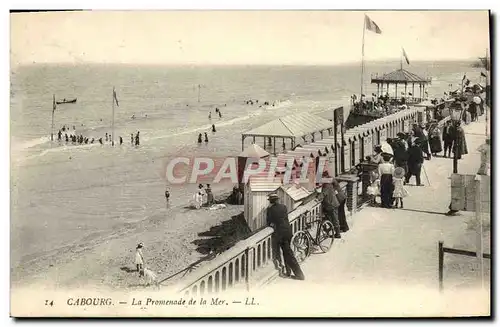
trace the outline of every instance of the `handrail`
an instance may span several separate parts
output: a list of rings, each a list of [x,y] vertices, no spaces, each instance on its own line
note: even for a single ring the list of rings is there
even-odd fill
[[[214,271],[221,267],[231,260],[244,253],[247,249],[251,247],[249,244],[255,244],[264,239],[275,231],[270,227],[266,227],[248,238],[240,241],[236,243],[237,244],[224,252],[220,255],[204,266],[202,270],[196,270],[190,275],[186,278],[187,282],[182,284],[187,285],[187,286],[182,287],[182,290],[188,288],[193,284],[210,274]]]
[[[201,280],[212,274],[232,260],[243,254],[248,253],[250,249],[254,248],[256,244],[264,240],[274,232],[274,229],[270,227],[265,227],[248,238],[238,242],[232,247],[215,258],[206,265],[199,268],[182,280],[182,286],[176,288],[181,292],[191,288],[195,284]],[[290,224],[294,224],[304,213],[308,213],[316,206],[320,205],[320,202],[316,199],[302,205],[290,213],[288,217]],[[246,266],[245,270],[246,272],[250,271],[250,261],[248,256],[245,261]]]

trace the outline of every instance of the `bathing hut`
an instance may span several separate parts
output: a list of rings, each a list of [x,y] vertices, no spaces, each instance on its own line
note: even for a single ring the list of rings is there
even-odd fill
[[[264,148],[271,149],[273,154],[276,155],[276,139],[280,139],[286,148],[286,140],[290,139],[290,149],[294,148],[297,144],[310,142],[306,137],[310,137],[310,141],[318,140],[324,137],[324,132],[328,132],[329,136],[332,132],[332,123],[328,120],[309,113],[300,113],[279,118],[249,131],[242,133],[242,151],[244,147],[244,142],[247,137],[252,137],[255,144],[256,136],[263,139]]]
[[[287,207],[288,213],[292,212],[294,210],[308,199],[308,197],[314,194],[314,192],[308,190],[304,187],[298,184],[288,184],[286,185],[282,185],[279,189],[278,187],[277,193],[279,198],[279,202],[283,204]]]
[[[282,185],[280,178],[269,178],[269,171],[264,171],[262,172],[251,176],[244,187],[244,216],[249,228],[253,232],[265,226],[266,226],[266,214],[269,204],[268,199],[268,195],[278,190]]]
[[[270,154],[257,144],[254,143],[250,145],[243,151],[238,155],[238,180],[240,183],[244,183],[243,179],[244,175],[244,172],[247,167],[247,165],[253,163],[258,164],[259,159],[264,159],[268,158]]]
[[[387,94],[391,100],[398,100],[404,98],[406,104],[418,103],[424,100],[426,93],[426,86],[432,83],[432,78],[425,78],[417,75],[402,68],[397,70],[380,76],[372,76],[371,83],[377,85],[377,97],[383,96]],[[418,86],[417,90],[418,94],[415,93],[415,86]],[[390,90],[390,86],[393,86],[393,90]],[[398,92],[398,85],[400,94]],[[391,96],[392,93],[395,96]]]

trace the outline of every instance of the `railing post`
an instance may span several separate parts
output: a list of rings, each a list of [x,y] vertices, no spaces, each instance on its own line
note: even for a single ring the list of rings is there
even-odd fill
[[[245,269],[245,279],[246,289],[248,293],[250,290],[250,282],[249,278],[250,270],[250,266],[249,262],[250,262],[249,258],[249,254],[250,252],[248,246],[245,250],[245,263],[244,261]]]
[[[444,266],[443,268],[444,258],[443,241],[439,241],[438,248],[438,258],[439,264],[438,262],[439,278],[439,289],[441,293],[443,290],[443,272]]]

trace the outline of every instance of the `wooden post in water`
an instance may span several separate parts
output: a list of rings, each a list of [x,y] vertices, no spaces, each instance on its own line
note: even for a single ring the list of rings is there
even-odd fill
[[[54,127],[54,115],[56,108],[55,94],[53,94],[53,107],[51,121],[51,141],[53,141]]]

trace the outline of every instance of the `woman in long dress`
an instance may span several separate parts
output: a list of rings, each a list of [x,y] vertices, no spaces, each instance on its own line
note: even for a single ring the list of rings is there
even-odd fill
[[[380,185],[381,203],[382,207],[387,208],[391,208],[392,204],[393,192],[393,175],[395,167],[390,161],[391,156],[386,154],[382,155],[383,162],[379,164],[378,168],[378,172],[380,177]]]
[[[437,124],[436,124],[432,126],[429,134],[430,140],[429,144],[432,155],[435,156],[443,150],[442,145],[441,133],[440,129]]]

